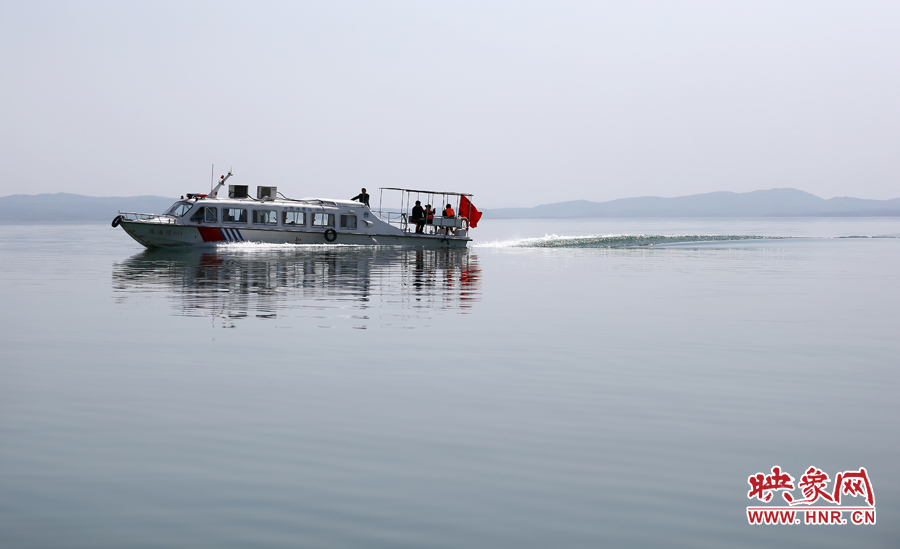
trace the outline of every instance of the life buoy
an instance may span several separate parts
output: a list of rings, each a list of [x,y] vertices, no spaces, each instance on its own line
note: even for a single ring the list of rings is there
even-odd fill
[[[333,242],[337,239],[337,234],[335,230],[331,228],[328,228],[324,233],[324,237],[327,242]]]
[[[116,216],[112,221],[111,225],[114,229],[115,228],[120,224],[122,215],[118,215],[120,216]]]

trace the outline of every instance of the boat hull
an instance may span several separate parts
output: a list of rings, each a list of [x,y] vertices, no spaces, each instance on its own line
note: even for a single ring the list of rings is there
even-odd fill
[[[471,239],[466,237],[410,233],[400,234],[377,234],[343,231],[333,231],[333,241],[326,240],[326,230],[273,229],[230,226],[198,226],[122,220],[120,224],[124,231],[136,241],[149,248],[157,248],[187,246],[209,246],[227,243],[247,242],[257,243],[312,245],[356,245],[418,247],[430,249],[448,249],[465,248]]]

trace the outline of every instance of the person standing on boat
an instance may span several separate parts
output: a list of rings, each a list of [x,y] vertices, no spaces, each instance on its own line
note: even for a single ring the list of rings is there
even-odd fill
[[[362,188],[360,194],[350,199],[352,200],[361,202],[369,208],[369,200],[370,196],[367,193],[365,188]]]
[[[414,207],[412,209],[411,216],[411,220],[416,226],[415,233],[424,233],[425,217],[425,209],[421,206],[421,202],[417,200]]]

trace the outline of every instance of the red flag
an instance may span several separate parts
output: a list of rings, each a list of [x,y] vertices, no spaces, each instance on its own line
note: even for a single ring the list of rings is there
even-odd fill
[[[465,217],[469,219],[471,227],[475,228],[482,215],[468,199],[466,196],[461,196],[460,205],[460,217]]]

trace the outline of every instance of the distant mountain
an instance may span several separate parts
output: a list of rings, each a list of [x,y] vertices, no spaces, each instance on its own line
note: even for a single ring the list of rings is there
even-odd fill
[[[91,197],[67,193],[24,195],[13,195],[0,198],[0,223],[89,223],[112,220],[120,210],[145,213],[162,213],[178,199],[155,196],[121,197]]]
[[[531,208],[506,208],[485,210],[485,219],[542,218],[649,217],[797,217],[820,216],[900,216],[900,198],[889,200],[872,200],[843,197],[826,200],[796,189],[772,189],[745,193],[717,192],[673,198],[647,197],[622,199],[599,203],[582,200],[541,205]],[[155,196],[121,197],[91,197],[67,193],[31,195],[13,195],[0,198],[0,223],[92,223],[112,220],[120,210],[147,213],[162,213],[177,199]]]
[[[831,217],[880,216],[900,216],[900,198],[888,200],[875,200],[839,197],[826,200],[800,190],[785,188],[750,192],[746,193],[716,192],[672,198],[646,197],[621,199],[605,202],[593,202],[582,200],[541,205],[531,208],[514,208],[492,209],[484,211],[485,219],[542,218],[652,217],[792,217],[825,216]]]

